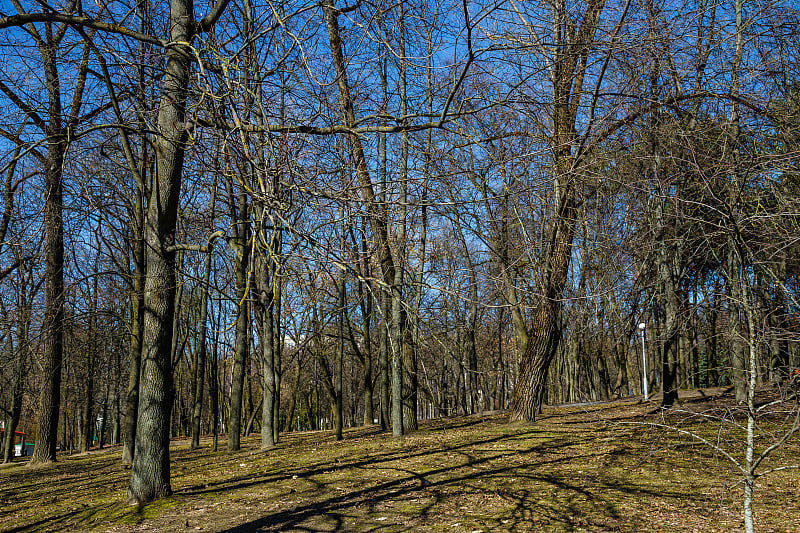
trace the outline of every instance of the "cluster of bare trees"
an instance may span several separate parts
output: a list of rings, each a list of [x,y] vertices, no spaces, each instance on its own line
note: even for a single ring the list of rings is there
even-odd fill
[[[542,404],[625,397],[643,391],[637,324],[646,323],[649,390],[662,390],[665,407],[675,402],[679,388],[733,385],[738,400],[751,406],[759,383],[782,384],[800,362],[798,312],[798,44],[796,7],[788,2],[705,1],[679,5],[633,0],[365,3],[153,0],[11,2],[15,11],[0,15],[2,138],[3,215],[0,224],[2,400],[5,460],[11,460],[15,428],[37,435],[33,461],[55,461],[57,451],[124,441],[123,461],[132,467],[129,497],[140,502],[169,494],[169,438],[189,434],[196,448],[201,434],[227,434],[228,450],[239,450],[241,435],[260,430],[263,449],[274,447],[282,431],[324,428],[377,423],[399,436],[427,417],[509,408],[514,419],[534,420]]]

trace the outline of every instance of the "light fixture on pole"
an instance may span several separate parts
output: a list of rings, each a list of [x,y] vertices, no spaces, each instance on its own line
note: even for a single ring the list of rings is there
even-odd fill
[[[649,399],[648,387],[647,370],[646,358],[645,339],[645,332],[646,324],[642,321],[638,326],[641,334],[642,350],[643,372],[643,385],[644,399],[647,400]]]

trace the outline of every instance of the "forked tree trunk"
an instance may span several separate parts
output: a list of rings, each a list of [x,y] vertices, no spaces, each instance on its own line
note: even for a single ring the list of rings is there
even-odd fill
[[[514,392],[511,409],[511,420],[534,420],[541,406],[549,367],[556,353],[561,336],[560,326],[563,294],[566,284],[577,220],[576,157],[573,153],[575,140],[575,125],[585,77],[589,52],[605,2],[604,0],[589,0],[577,30],[566,9],[565,3],[560,1],[553,4],[553,24],[557,43],[551,65],[553,88],[553,129],[551,140],[553,155],[553,173],[555,185],[555,209],[551,225],[546,261],[542,299],[534,313]]]
[[[522,359],[518,380],[516,384],[511,406],[511,419],[534,421],[540,408],[549,366],[555,356],[561,336],[560,326],[562,305],[561,299],[566,283],[575,228],[577,210],[575,196],[575,184],[569,181],[558,209],[551,235],[549,257],[549,273],[546,283],[546,292],[540,304],[536,309],[528,333],[528,343]]]

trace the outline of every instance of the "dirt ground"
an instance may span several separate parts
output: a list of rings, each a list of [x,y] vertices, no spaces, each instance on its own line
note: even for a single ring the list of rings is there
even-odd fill
[[[423,421],[419,431],[397,440],[373,427],[346,430],[344,440],[337,443],[329,431],[283,435],[278,448],[264,453],[258,449],[259,436],[244,437],[241,452],[220,451],[213,454],[210,439],[202,440],[202,449],[191,451],[187,439],[174,439],[172,451],[173,496],[139,508],[124,503],[129,472],[120,465],[121,449],[115,447],[82,455],[62,456],[52,465],[29,467],[22,461],[0,468],[0,531],[359,531],[368,532],[413,531],[491,532],[504,531],[731,531],[742,530],[742,477],[725,454],[740,462],[744,457],[741,418],[724,389],[686,396],[673,411],[661,412],[655,402],[621,402],[545,409],[535,424],[508,423],[505,413]],[[757,479],[755,512],[758,531],[800,531],[800,471],[786,468]],[[759,427],[758,450],[766,448],[786,430],[790,413],[769,405]],[[800,464],[800,441],[797,434],[761,465],[761,471]]]

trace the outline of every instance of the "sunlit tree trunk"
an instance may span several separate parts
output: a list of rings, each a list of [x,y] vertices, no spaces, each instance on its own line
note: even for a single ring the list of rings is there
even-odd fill
[[[234,356],[228,425],[227,447],[229,451],[239,451],[240,444],[244,383],[249,347],[248,333],[250,321],[248,298],[248,286],[250,255],[250,237],[248,217],[249,207],[246,192],[242,190],[234,194],[232,177],[228,181],[234,252],[235,254],[236,314],[234,342]]]
[[[191,70],[191,57],[182,47],[172,47],[166,50],[166,65],[161,92],[157,121],[158,135],[155,140],[156,171],[153,190],[146,210],[145,239],[146,278],[144,290],[144,313],[140,391],[135,448],[128,497],[131,502],[141,503],[171,494],[169,441],[170,437],[170,419],[173,402],[173,383],[171,353],[176,286],[175,235],[185,152],[188,137],[185,125],[187,95]],[[191,3],[186,0],[172,0],[170,4],[170,41],[176,43],[192,43],[196,30]]]
[[[570,264],[577,219],[577,204],[576,161],[573,147],[578,108],[583,91],[583,81],[586,74],[588,54],[605,2],[601,0],[590,0],[576,30],[562,0],[553,4],[553,20],[555,43],[552,67],[553,99],[553,130],[551,137],[553,160],[552,170],[555,187],[555,203],[550,229],[541,299],[533,314],[526,349],[523,355],[511,407],[511,420],[534,420],[541,406],[549,366],[556,353],[561,336],[560,326],[563,296]]]
[[[47,122],[39,121],[47,140],[47,156],[44,165],[45,182],[43,216],[44,222],[44,298],[43,321],[45,327],[42,344],[43,363],[42,374],[44,378],[39,397],[37,436],[31,463],[42,463],[55,461],[61,398],[61,379],[62,375],[65,295],[64,290],[64,231],[63,208],[63,172],[66,154],[69,145],[68,132],[77,124],[88,67],[88,43],[84,48],[82,63],[77,73],[75,90],[65,123],[63,114],[61,89],[58,64],[58,48],[67,28],[62,24],[54,34],[53,24],[46,21],[44,38],[33,32],[43,64],[47,95]]]

